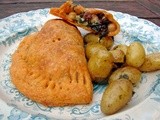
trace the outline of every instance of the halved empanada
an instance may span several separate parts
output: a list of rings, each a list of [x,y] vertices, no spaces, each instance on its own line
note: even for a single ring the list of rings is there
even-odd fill
[[[50,9],[50,13],[56,16],[58,16],[75,25],[83,28],[90,31],[95,33],[99,33],[101,37],[108,36],[114,36],[119,33],[120,29],[120,27],[118,23],[113,17],[113,15],[104,10],[97,9],[91,8],[84,8],[83,6],[74,4],[72,4],[74,3],[70,0],[66,2],[58,8],[52,8]]]

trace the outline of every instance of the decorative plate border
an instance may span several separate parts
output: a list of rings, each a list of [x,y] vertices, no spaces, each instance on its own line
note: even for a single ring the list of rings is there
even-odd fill
[[[21,13],[16,14],[0,20],[0,47],[8,47],[12,45],[16,42],[19,42],[22,37],[27,35],[38,30],[47,20],[54,17],[48,14],[48,9],[46,9],[42,9]],[[146,49],[149,53],[154,51],[160,51],[160,41],[159,43],[160,35],[160,28],[154,24],[146,20],[137,18],[136,16],[133,16],[119,12],[115,12],[111,11],[111,12],[115,17],[121,25],[121,34],[115,37],[123,37],[127,38],[123,41],[126,45],[134,41],[141,41],[145,45]],[[150,119],[160,118],[160,112],[159,114],[160,108],[160,75],[158,72],[155,82],[151,86],[151,88],[149,92],[149,96],[142,102],[138,105],[124,112],[118,113],[114,115],[101,118],[103,120],[123,120],[121,119],[130,120],[147,119],[152,118]],[[41,114],[30,114],[19,109],[16,106],[8,104],[0,99],[0,119],[7,119],[12,120],[14,119],[19,120],[23,119],[36,120],[36,119],[49,120],[48,116]],[[32,101],[26,98],[14,88],[14,87],[9,81],[9,77],[4,80],[0,80],[1,87],[7,87],[8,93],[12,94],[12,93],[16,94],[15,99],[16,100],[24,101],[28,101],[26,106],[35,104],[35,106],[42,110],[44,109],[49,112],[53,109],[51,108],[46,109],[42,106],[40,106]],[[99,105],[95,104],[88,109],[90,110],[86,110],[85,107],[80,109],[76,107],[70,111],[73,115],[72,119],[80,119],[74,115],[79,115],[83,114],[87,120],[88,115],[99,113]],[[2,56],[7,58],[0,61],[1,66],[2,64],[3,71],[8,71],[10,63],[10,56],[12,55],[7,53]],[[103,91],[105,87],[98,88],[94,85],[94,92],[99,93],[99,94]],[[59,107],[59,113],[63,115],[63,107]],[[116,43],[117,44],[121,43],[118,40]],[[0,75],[0,78],[3,78],[3,76]],[[8,72],[5,73],[9,76]],[[16,19],[20,17],[22,19]],[[0,70],[2,73],[2,68]],[[143,116],[141,115],[143,111]],[[58,119],[57,117],[53,119]],[[132,36],[129,34],[132,33]],[[12,50],[8,50],[11,52]],[[128,21],[125,20],[130,20]]]

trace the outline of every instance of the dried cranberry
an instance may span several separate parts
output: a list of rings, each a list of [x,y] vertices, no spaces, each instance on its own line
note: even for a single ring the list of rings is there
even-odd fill
[[[110,24],[110,21],[107,19],[105,18],[101,20],[102,25],[103,24],[107,24],[106,25]]]
[[[97,13],[97,17],[100,19],[102,19],[104,15],[103,13],[99,13],[98,15]]]
[[[83,18],[87,21],[91,20],[92,18],[92,14],[88,12],[85,12],[83,16]]]

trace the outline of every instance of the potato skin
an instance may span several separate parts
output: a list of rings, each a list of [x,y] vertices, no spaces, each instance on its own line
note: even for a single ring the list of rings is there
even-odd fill
[[[148,72],[158,70],[160,70],[160,53],[154,53],[146,55],[146,57],[144,63],[143,62],[142,66],[139,67],[139,70],[143,72]]]
[[[91,76],[93,80],[93,81],[98,82],[100,82],[106,78],[109,74],[112,68],[113,64],[113,57],[111,53],[107,51],[102,51],[104,50],[97,52],[93,57],[92,55],[88,62],[88,69]]]
[[[124,63],[125,54],[124,53],[122,50],[117,49],[115,50],[110,50],[110,51],[112,54],[114,58],[114,63]]]
[[[105,114],[110,115],[116,113],[117,111],[121,109],[129,102],[132,97],[132,93],[133,89],[132,83],[130,81],[126,80],[125,80],[120,79],[115,81],[110,84],[109,85],[105,90],[102,97],[100,105],[101,111]]]
[[[98,43],[99,43],[99,38],[100,40],[99,35],[97,35],[93,33],[89,33],[85,35],[84,38],[84,42],[87,43],[93,42]]]
[[[141,66],[143,63],[145,59],[145,52],[144,48],[141,43],[137,42],[134,42],[130,44],[127,50],[126,57],[126,61],[127,65],[132,66],[137,68]]]
[[[95,56],[93,55],[95,54],[99,51],[102,50],[106,51],[107,49],[102,45],[98,43],[88,43],[86,46],[86,51],[85,49],[86,55],[86,56],[89,60],[91,56]]]
[[[116,80],[121,79],[126,79],[131,81],[131,82],[134,86],[138,84],[141,78],[141,74],[142,74],[138,69],[130,66],[125,66],[127,67],[120,68],[114,71],[111,75],[108,82],[110,83]]]
[[[108,49],[110,49],[114,42],[115,41],[111,38],[113,37],[107,36],[100,39],[100,36],[97,34],[93,33],[89,33],[85,35],[84,38],[84,42],[86,43],[95,42],[93,43],[98,43],[104,46]]]
[[[122,50],[124,53],[126,55],[128,47],[128,46],[124,44],[120,44],[116,46],[112,49],[115,50]]]

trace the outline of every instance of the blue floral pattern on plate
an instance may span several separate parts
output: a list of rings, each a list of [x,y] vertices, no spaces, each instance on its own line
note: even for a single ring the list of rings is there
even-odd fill
[[[21,120],[25,119],[30,120],[49,120],[53,119],[57,120],[64,119],[73,119],[71,120],[81,119],[85,120],[90,119],[113,120],[145,120],[156,119],[160,118],[160,81],[160,71],[149,73],[143,73],[142,78],[138,86],[134,88],[135,93],[132,99],[127,106],[116,114],[111,116],[106,116],[101,113],[100,108],[100,101],[102,94],[104,90],[107,86],[94,84],[94,94],[92,103],[88,105],[80,105],[69,107],[46,107],[31,100],[27,98],[19,92],[11,82],[9,73],[9,69],[11,62],[11,56],[16,49],[19,43],[23,37],[34,32],[38,31],[47,20],[51,19],[56,17],[49,14],[49,8],[43,9],[21,13],[16,14],[0,20],[0,67],[0,107],[0,120]],[[115,38],[115,44],[129,44],[134,41],[138,41],[142,43],[145,48],[147,53],[150,53],[160,51],[160,28],[154,24],[146,20],[137,18],[136,16],[133,16],[119,12],[109,11],[114,15],[115,19],[119,22],[121,27],[121,31]],[[81,29],[80,30],[83,36],[87,32]]]

